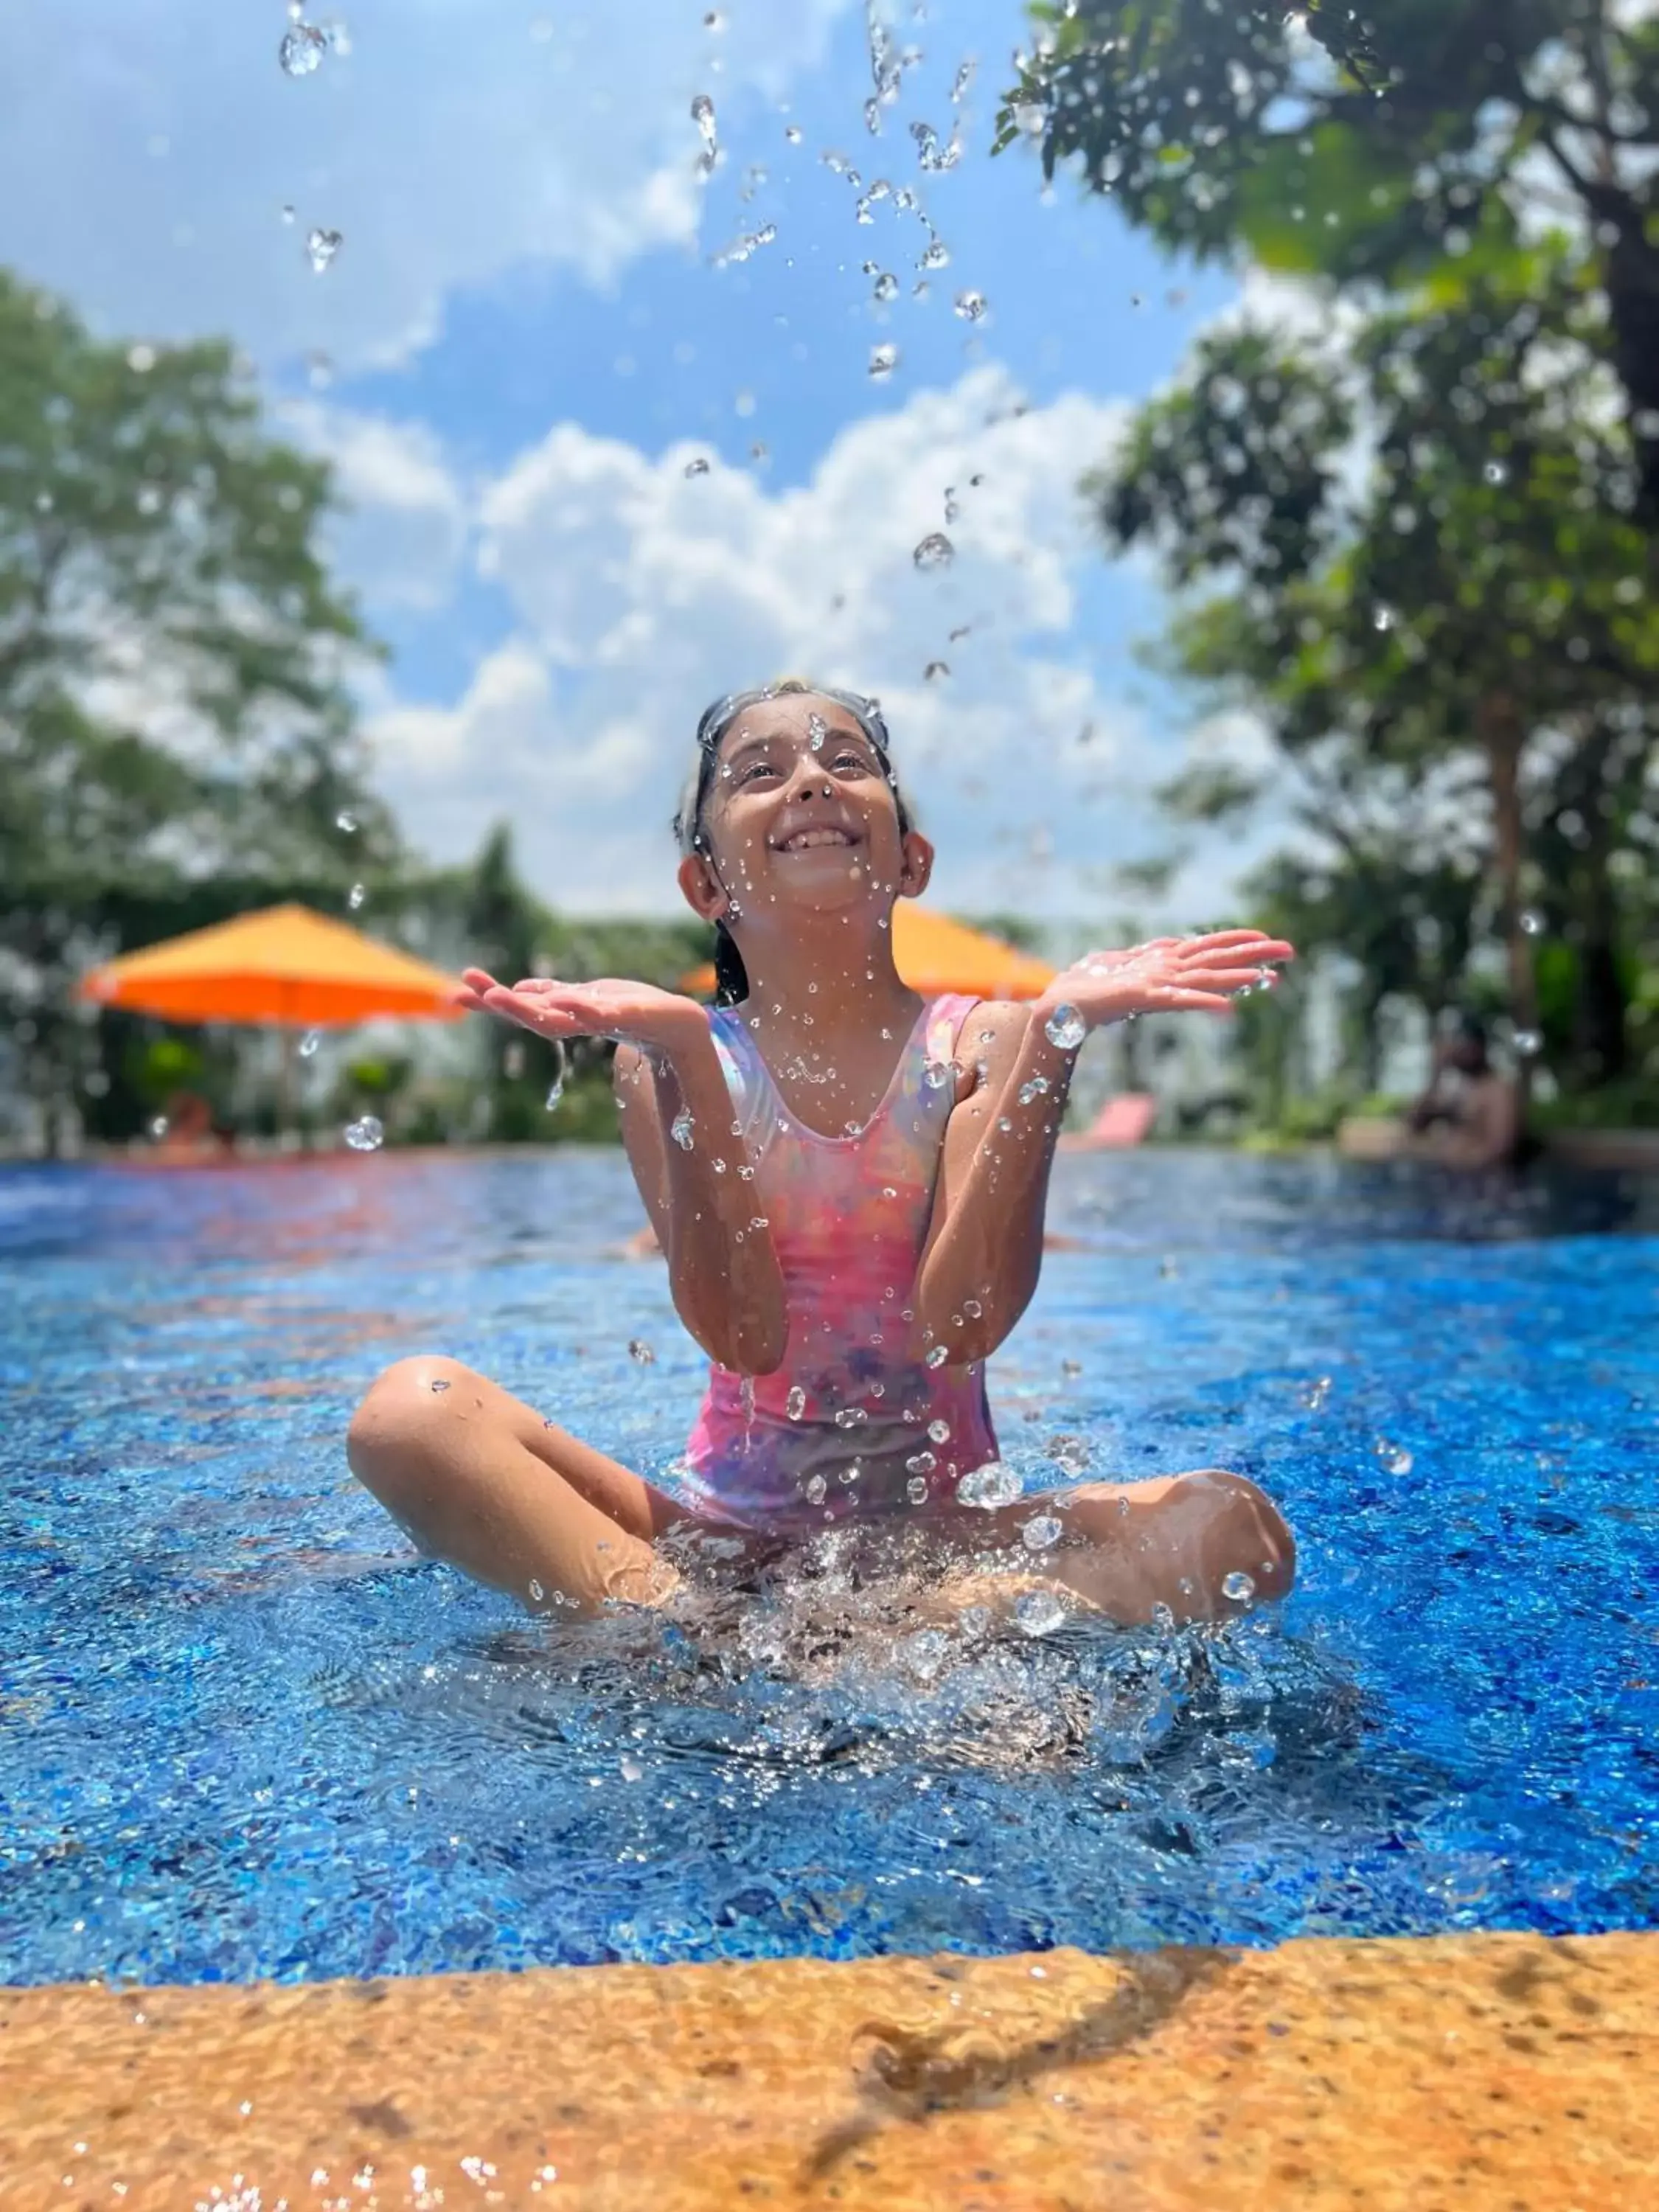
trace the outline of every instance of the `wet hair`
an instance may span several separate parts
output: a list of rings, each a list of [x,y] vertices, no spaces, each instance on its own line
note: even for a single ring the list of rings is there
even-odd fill
[[[682,854],[710,857],[705,819],[720,742],[740,715],[753,706],[781,696],[818,696],[845,709],[854,720],[875,754],[893,793],[901,837],[915,828],[915,816],[900,787],[891,763],[889,736],[878,700],[792,677],[763,686],[724,696],[706,708],[696,728],[697,758],[686,782],[672,826]],[[724,921],[715,921],[715,1006],[729,1006],[748,996],[748,979],[738,948]]]

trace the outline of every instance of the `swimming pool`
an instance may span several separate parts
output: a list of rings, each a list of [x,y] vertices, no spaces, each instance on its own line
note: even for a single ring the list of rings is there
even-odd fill
[[[1049,1258],[1039,1300],[992,1375],[1003,1446],[1034,1486],[1054,1480],[1054,1438],[1084,1438],[1095,1475],[1228,1463],[1270,1487],[1298,1533],[1302,1581],[1285,1607],[1208,1638],[1089,1632],[956,1644],[906,1639],[843,1662],[803,1663],[799,1624],[757,1603],[706,1632],[635,1618],[544,1626],[410,1552],[345,1470],[341,1435],[362,1384],[390,1358],[436,1346],[473,1361],[604,1447],[659,1475],[678,1454],[701,1381],[659,1269],[606,1256],[638,1217],[619,1153],[573,1149],[495,1157],[375,1156],[187,1175],[86,1166],[0,1172],[0,1977],[13,1981],[323,1977],[566,1962],[1111,1945],[1524,1926],[1555,1932],[1653,1925],[1659,1893],[1659,1202],[1633,1182],[1540,1182],[1517,1196],[1438,1188],[1407,1172],[1201,1153],[1062,1159],[1052,1218],[1087,1245]]]

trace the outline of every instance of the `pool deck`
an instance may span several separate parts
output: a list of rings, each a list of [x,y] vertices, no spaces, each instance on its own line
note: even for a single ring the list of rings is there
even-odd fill
[[[1301,1940],[1273,1951],[1170,1950],[1152,1953],[552,1970],[309,1985],[0,1990],[0,2203],[10,2212],[44,2208],[234,2208],[234,2212],[497,2204],[708,2212],[727,2206],[939,2208],[963,2212],[1168,2212],[1192,2206],[1586,2212],[1659,2207],[1659,1934],[1561,1939],[1504,1934],[1407,1941]]]

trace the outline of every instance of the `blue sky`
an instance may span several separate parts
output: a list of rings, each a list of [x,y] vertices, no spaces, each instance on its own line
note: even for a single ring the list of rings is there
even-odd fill
[[[994,106],[1027,27],[1004,0],[936,0],[885,11],[898,43],[925,50],[873,137],[862,115],[872,78],[863,0],[740,0],[709,30],[704,5],[646,0],[617,17],[603,0],[368,0],[345,9],[352,48],[294,82],[276,65],[284,8],[223,9],[210,0],[94,0],[38,27],[39,64],[0,91],[0,258],[69,295],[101,328],[156,339],[227,329],[253,359],[289,433],[332,457],[352,506],[336,552],[392,658],[363,688],[380,777],[417,843],[453,859],[507,814],[537,887],[569,908],[665,910],[675,896],[662,827],[697,709],[712,692],[796,667],[880,692],[940,852],[940,900],[1076,915],[1109,906],[1102,871],[1161,842],[1143,797],[1196,744],[1251,743],[1152,686],[1130,663],[1131,640],[1157,628],[1160,599],[1145,574],[1105,562],[1091,538],[1076,481],[1239,289],[1229,274],[1173,267],[1067,179],[1048,193],[1026,148],[988,158]],[[955,487],[957,560],[940,575],[918,577],[908,556]],[[922,172],[909,125],[961,123],[966,150],[951,173]],[[928,231],[892,195],[913,190],[951,258],[913,295]],[[893,188],[865,223],[830,151]],[[691,97],[714,100],[721,158],[702,179]],[[303,241],[313,223],[342,232],[334,264],[313,276]],[[712,265],[722,246],[769,222],[777,234],[742,264]],[[866,260],[898,278],[897,298],[878,305]],[[48,164],[68,182],[45,208],[33,185]],[[952,311],[969,287],[989,303],[977,325]],[[890,376],[869,375],[872,345],[898,346]],[[959,110],[949,89],[965,58],[977,70]],[[1215,859],[1198,858],[1192,883],[1213,891]]]

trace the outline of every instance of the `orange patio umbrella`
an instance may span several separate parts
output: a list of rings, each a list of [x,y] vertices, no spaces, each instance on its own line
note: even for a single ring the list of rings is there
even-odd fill
[[[960,992],[989,999],[1024,1000],[1037,997],[1058,973],[1051,965],[953,919],[920,906],[915,900],[901,899],[895,907],[892,925],[895,962],[902,981],[924,998]],[[681,979],[683,988],[705,994],[715,988],[713,964],[707,964]]]
[[[118,957],[84,976],[77,988],[82,998],[187,1023],[271,1024],[307,1028],[349,1025],[376,1016],[453,1019],[465,1012],[455,1001],[458,981],[434,967],[296,902],[257,911]]]

